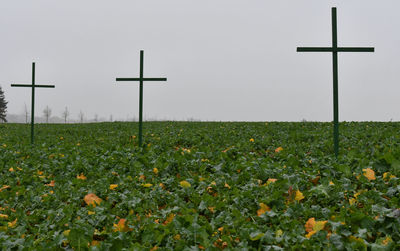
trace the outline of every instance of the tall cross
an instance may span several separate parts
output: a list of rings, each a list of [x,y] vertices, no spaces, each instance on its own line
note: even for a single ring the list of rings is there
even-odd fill
[[[142,128],[143,121],[142,123],[143,113],[143,82],[146,81],[167,81],[167,78],[145,78],[143,77],[144,65],[144,52],[142,49],[140,52],[140,77],[138,78],[116,78],[116,81],[139,81],[140,85],[139,98],[139,146],[142,146],[142,132],[143,126]]]
[[[35,88],[55,88],[55,86],[53,85],[35,85],[35,62],[33,62],[32,65],[32,83],[31,85],[27,84],[11,84],[12,87],[29,87],[32,89],[32,93],[31,102],[32,100],[31,107],[31,144],[34,144],[34,115],[35,95]]]
[[[374,52],[374,47],[338,47],[337,42],[337,15],[335,6],[332,10],[332,47],[298,47],[296,52],[332,52],[333,58],[333,90],[334,126],[333,130],[334,140],[334,151],[337,158],[339,151],[339,122],[338,99],[338,52]]]

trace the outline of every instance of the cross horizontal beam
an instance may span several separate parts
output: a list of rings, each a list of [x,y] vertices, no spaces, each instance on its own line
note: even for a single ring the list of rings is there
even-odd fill
[[[331,47],[297,47],[297,52],[374,52],[374,47],[339,47],[335,49]]]
[[[116,78],[116,81],[167,81],[167,78]]]
[[[37,85],[21,84],[11,84],[12,87],[33,87],[37,88],[35,87],[44,88],[55,88],[55,85]]]

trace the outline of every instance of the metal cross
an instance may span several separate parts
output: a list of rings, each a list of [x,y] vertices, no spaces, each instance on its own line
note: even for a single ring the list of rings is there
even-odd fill
[[[142,49],[140,52],[140,77],[138,78],[116,78],[116,81],[139,81],[140,85],[139,100],[139,146],[142,146],[142,128],[143,102],[143,82],[146,81],[167,81],[167,78],[144,78],[143,75],[144,56],[144,52]]]
[[[332,10],[332,47],[298,47],[296,52],[332,52],[333,58],[333,94],[334,106],[333,104],[334,112],[334,126],[333,130],[334,140],[334,149],[335,155],[337,158],[339,151],[339,122],[338,99],[338,52],[374,52],[374,47],[338,47],[337,42],[337,19],[336,6]]]
[[[32,83],[31,85],[27,84],[11,84],[12,87],[29,87],[32,89],[32,93],[31,102],[32,100],[31,107],[31,144],[34,144],[34,115],[35,95],[35,88],[55,88],[55,86],[53,85],[35,85],[35,62],[33,62],[32,65]]]

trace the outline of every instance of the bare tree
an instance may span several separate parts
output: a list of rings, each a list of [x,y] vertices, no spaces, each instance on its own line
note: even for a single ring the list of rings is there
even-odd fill
[[[43,111],[44,115],[46,119],[46,123],[50,122],[49,121],[50,116],[51,116],[52,111],[47,105],[46,107]]]
[[[84,114],[81,110],[79,114],[80,123],[83,123],[84,119]]]
[[[64,119],[65,123],[67,123],[67,119],[70,113],[67,107],[65,107],[65,109],[62,114],[62,115]]]
[[[24,106],[24,110],[25,120],[27,124],[28,122],[29,112],[27,106],[25,102]]]

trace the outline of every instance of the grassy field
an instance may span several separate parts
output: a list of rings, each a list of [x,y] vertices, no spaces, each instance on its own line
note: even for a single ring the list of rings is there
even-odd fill
[[[147,122],[145,126],[145,148],[137,148],[137,123],[108,123],[69,125],[36,125],[36,146],[31,148],[29,125],[11,124],[0,124],[0,246],[2,250],[188,250],[279,250],[283,249],[308,250],[330,249],[335,250],[400,250],[400,153],[400,123],[341,123],[340,156],[337,160],[333,157],[331,123],[269,123]]]

